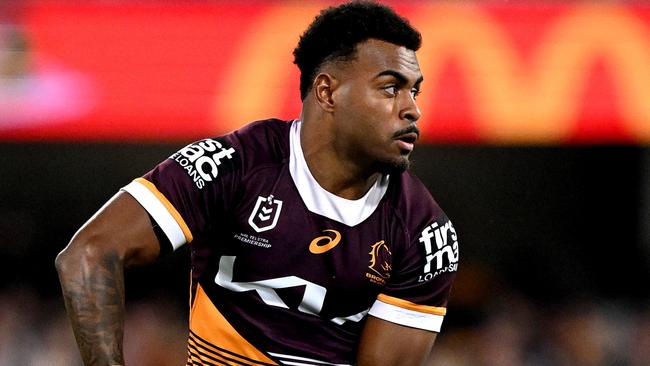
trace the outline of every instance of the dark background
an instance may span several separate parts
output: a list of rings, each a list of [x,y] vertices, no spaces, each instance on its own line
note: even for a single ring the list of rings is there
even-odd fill
[[[650,360],[650,228],[650,147],[624,146],[519,147],[507,146],[421,146],[415,150],[413,170],[418,174],[453,221],[460,237],[461,261],[445,321],[427,366],[552,366],[647,365]],[[0,365],[81,366],[79,355],[63,305],[53,259],[83,223],[119,189],[177,150],[181,144],[39,143],[0,143],[0,361]],[[188,312],[189,250],[187,246],[149,266],[126,271],[127,306],[124,349],[127,364],[147,366],[172,366],[185,364]]]
[[[647,301],[650,295],[647,227],[650,184],[650,148],[634,146],[512,147],[472,146],[419,146],[414,154],[414,170],[425,183],[456,226],[461,239],[461,271],[480,272],[480,278],[464,278],[470,286],[473,281],[488,281],[494,290],[505,287],[542,302],[561,303],[583,298],[599,298],[632,301]],[[80,144],[48,143],[8,144],[0,144],[0,287],[31,286],[44,298],[60,297],[54,264],[54,257],[66,244],[78,228],[109,198],[132,179],[141,175],[182,145],[168,144]],[[182,299],[186,298],[188,281],[188,251],[183,249],[151,267],[129,271],[127,286],[129,299],[144,297],[162,290]]]

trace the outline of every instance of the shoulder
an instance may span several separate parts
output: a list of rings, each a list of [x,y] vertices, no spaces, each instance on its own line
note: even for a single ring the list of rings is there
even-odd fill
[[[391,176],[391,186],[389,191],[392,209],[401,222],[404,228],[411,240],[423,230],[430,225],[437,222],[443,226],[449,220],[443,210],[436,201],[427,188],[413,173],[408,171],[398,175]]]
[[[272,154],[282,154],[288,150],[289,138],[289,132],[291,125],[291,121],[284,121],[276,119],[267,119],[253,122],[225,136],[236,144],[246,149],[255,150]]]
[[[174,179],[187,176],[198,189],[224,178],[224,176],[239,177],[246,171],[250,171],[256,167],[283,162],[288,155],[289,133],[290,123],[274,119],[254,122],[226,135],[196,141],[182,148],[156,167],[149,175],[160,176],[160,179]]]
[[[291,125],[291,121],[284,121],[276,119],[267,119],[253,122],[223,137],[237,152],[240,156],[241,163],[244,167],[249,166],[258,166],[261,164],[267,164],[280,163],[289,157],[289,133]]]
[[[395,209],[409,221],[417,220],[418,217],[444,216],[444,212],[433,197],[425,185],[412,173],[407,171],[395,177],[391,177],[392,189],[393,205]]]

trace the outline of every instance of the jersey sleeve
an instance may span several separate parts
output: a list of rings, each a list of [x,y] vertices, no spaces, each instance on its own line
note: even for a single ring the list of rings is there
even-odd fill
[[[432,209],[418,211],[428,213],[417,218],[411,216],[407,222],[414,223],[408,231],[407,242],[400,255],[394,258],[391,275],[385,287],[370,309],[369,314],[394,323],[416,328],[439,332],[447,309],[447,304],[453,281],[458,267],[459,251],[457,232],[451,222],[431,198]]]
[[[227,211],[236,189],[239,175],[241,149],[232,134],[221,137],[197,141],[179,150],[142,177],[136,179],[121,189],[136,199],[147,211],[175,249],[192,241],[194,237],[210,229],[210,225],[216,222],[215,218]]]

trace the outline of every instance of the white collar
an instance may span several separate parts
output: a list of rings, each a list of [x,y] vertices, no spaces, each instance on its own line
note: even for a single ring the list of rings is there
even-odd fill
[[[334,195],[320,186],[311,173],[306,163],[301,146],[300,135],[302,120],[293,120],[290,132],[290,157],[289,168],[291,176],[300,195],[308,210],[315,213],[350,226],[354,226],[364,221],[374,212],[388,188],[389,175],[382,175],[368,191],[364,196],[356,200],[350,200]]]

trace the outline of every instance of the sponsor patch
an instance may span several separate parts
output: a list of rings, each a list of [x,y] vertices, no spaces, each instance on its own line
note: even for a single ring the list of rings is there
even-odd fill
[[[426,262],[424,266],[423,271],[418,280],[420,282],[428,281],[445,272],[453,272],[457,270],[459,255],[459,250],[456,232],[451,222],[448,220],[442,224],[435,222],[426,227],[422,232],[419,241],[421,243],[426,254]]]
[[[231,170],[236,166],[237,156],[235,149],[228,145],[224,139],[207,139],[193,143],[183,148],[171,156],[170,159],[178,163],[186,172],[189,178],[193,181],[197,188],[202,189],[208,183],[216,179],[221,172]]]

